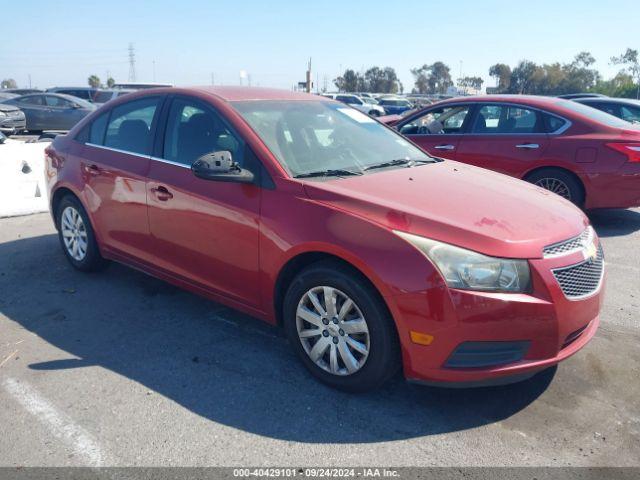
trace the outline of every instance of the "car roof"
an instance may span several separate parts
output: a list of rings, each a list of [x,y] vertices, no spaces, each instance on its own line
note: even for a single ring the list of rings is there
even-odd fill
[[[593,103],[606,103],[629,104],[636,105],[636,106],[640,105],[640,101],[635,99],[623,98],[601,97],[590,97],[588,98],[583,98],[573,99],[573,101],[586,104]]]
[[[46,92],[55,92],[61,90],[97,90],[97,88],[93,87],[84,87],[86,86],[78,87],[74,87],[70,86],[72,87],[53,87],[46,90]]]
[[[492,95],[463,96],[440,100],[429,106],[429,108],[435,105],[441,106],[442,105],[464,103],[501,103],[522,104],[540,108],[548,108],[561,105],[565,102],[573,101],[556,97],[550,97],[533,95],[503,94],[490,94]]]
[[[301,92],[297,92],[278,89],[257,87],[225,86],[201,86],[197,87],[161,89],[167,93],[176,93],[182,91],[196,91],[216,96],[221,99],[228,102],[241,101],[274,100],[321,101],[327,101],[326,97]],[[152,90],[158,91],[156,88]]]

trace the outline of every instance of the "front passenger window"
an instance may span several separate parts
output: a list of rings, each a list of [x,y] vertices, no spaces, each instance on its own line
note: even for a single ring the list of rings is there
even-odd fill
[[[190,166],[199,158],[208,153],[219,151],[231,151],[232,159],[242,167],[243,161],[243,150],[242,145],[237,136],[230,131],[217,113],[207,106],[188,99],[176,98],[172,102],[167,121],[164,144],[163,158],[183,165]]]
[[[159,98],[151,97],[126,103],[113,108],[106,131],[104,146],[133,153],[150,155],[152,143],[151,128],[155,113],[159,103]]]
[[[416,134],[459,134],[463,132],[463,126],[469,115],[470,107],[466,106],[459,106],[445,107],[429,111],[424,115],[404,125],[400,129],[400,133],[407,135]]]

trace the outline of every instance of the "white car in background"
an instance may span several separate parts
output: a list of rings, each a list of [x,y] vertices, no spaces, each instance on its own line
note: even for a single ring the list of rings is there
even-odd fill
[[[339,101],[373,117],[385,115],[385,110],[380,106],[377,103],[374,99],[366,97],[362,97],[352,94],[323,94],[323,96]]]

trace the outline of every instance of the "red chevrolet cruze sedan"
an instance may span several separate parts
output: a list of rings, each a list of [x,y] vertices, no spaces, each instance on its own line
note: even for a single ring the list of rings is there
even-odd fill
[[[461,97],[437,103],[403,118],[390,116],[382,119],[385,123],[394,125],[397,130],[432,155],[478,166],[523,179],[561,195],[585,209],[606,208],[624,208],[640,206],[640,127],[608,114],[573,101],[550,97],[511,95],[492,95],[473,97]]]
[[[392,130],[350,107],[322,97],[267,89],[224,88],[152,89],[113,100],[92,114],[46,149],[51,209],[65,255],[74,267],[86,271],[99,269],[110,258],[283,327],[302,362],[317,378],[337,388],[360,391],[378,387],[402,366],[407,379],[436,384],[490,384],[521,380],[570,356],[584,346],[594,335],[602,302],[604,266],[601,244],[584,214],[567,200],[533,185],[469,165],[432,158]]]

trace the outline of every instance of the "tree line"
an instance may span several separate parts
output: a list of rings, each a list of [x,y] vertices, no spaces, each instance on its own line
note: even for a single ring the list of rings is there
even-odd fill
[[[610,58],[610,63],[621,67],[619,73],[612,79],[604,80],[599,71],[594,68],[595,58],[588,52],[579,52],[570,63],[560,63],[538,64],[528,60],[522,60],[513,67],[503,63],[497,63],[491,66],[488,73],[496,80],[496,86],[487,88],[488,93],[555,95],[580,92],[595,92],[617,97],[640,98],[640,58],[638,50],[627,49],[622,55]],[[334,84],[340,91],[351,92],[403,93],[403,86],[392,67],[372,67],[361,74],[350,68],[334,80]],[[445,94],[454,84],[450,67],[440,60],[430,64],[426,64],[410,70],[415,82],[410,93],[433,94]],[[455,83],[458,87],[480,90],[484,82],[480,76],[467,76],[457,79]]]

